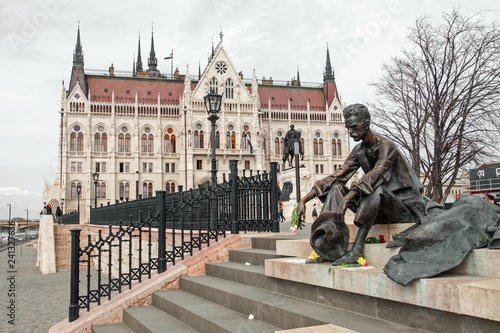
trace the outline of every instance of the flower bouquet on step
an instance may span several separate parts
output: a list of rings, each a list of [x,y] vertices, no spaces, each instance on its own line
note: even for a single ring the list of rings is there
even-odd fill
[[[370,266],[363,257],[359,257],[357,261],[357,263],[352,264],[348,264],[334,265],[330,266],[329,271],[330,273],[331,269],[332,268],[340,268],[352,270],[357,269],[370,269],[375,267]]]

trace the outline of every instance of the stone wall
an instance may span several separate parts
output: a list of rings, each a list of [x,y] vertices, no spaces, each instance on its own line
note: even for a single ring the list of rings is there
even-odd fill
[[[65,270],[69,270],[71,267],[71,236],[70,229],[81,229],[80,240],[80,247],[86,246],[87,242],[87,237],[89,230],[88,225],[54,225],[55,252],[56,258],[56,271]],[[83,269],[85,267],[83,263],[80,264],[80,269]]]

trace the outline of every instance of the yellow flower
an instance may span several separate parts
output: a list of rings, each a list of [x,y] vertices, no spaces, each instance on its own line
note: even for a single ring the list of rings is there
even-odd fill
[[[357,261],[358,264],[362,266],[364,266],[366,262],[366,261],[363,257],[359,257]]]
[[[315,251],[312,251],[310,257],[309,255],[309,259],[313,260],[320,257],[319,256]]]

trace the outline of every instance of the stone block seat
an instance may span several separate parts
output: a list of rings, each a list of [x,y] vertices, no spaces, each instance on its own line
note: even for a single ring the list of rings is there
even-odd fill
[[[452,272],[434,278],[417,281],[405,288],[386,277],[381,269],[387,260],[398,249],[385,249],[384,244],[367,244],[365,258],[375,269],[353,271],[338,269],[329,270],[330,264],[305,265],[304,260],[311,252],[308,239],[259,235],[247,236],[250,240],[248,248],[229,250],[229,262],[214,262],[205,264],[205,276],[184,276],[179,279],[178,289],[153,293],[150,306],[123,309],[123,323],[91,327],[94,332],[291,332],[475,332],[500,332],[500,283],[498,271],[492,263],[500,259],[495,251],[475,250],[465,263]]]

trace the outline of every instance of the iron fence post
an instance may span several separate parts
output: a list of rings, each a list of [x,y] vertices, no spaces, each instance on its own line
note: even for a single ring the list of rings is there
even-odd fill
[[[159,216],[158,227],[158,274],[165,272],[166,268],[166,215],[165,211],[166,207],[165,208],[166,198],[166,191],[156,191],[156,194],[158,201]]]
[[[273,232],[279,232],[280,227],[278,219],[278,200],[277,177],[277,168],[278,162],[270,162],[270,166],[271,170],[270,169],[271,183],[271,199],[270,203],[271,207],[271,216],[273,223]]]
[[[232,234],[239,234],[238,207],[238,172],[237,168],[238,160],[230,160],[230,173],[231,189],[230,206],[230,210],[232,226],[231,230]]]
[[[80,239],[80,235],[81,229],[71,229],[71,255],[70,290],[70,295],[69,318],[69,323],[79,318],[79,309],[78,305],[79,291],[79,261]]]

